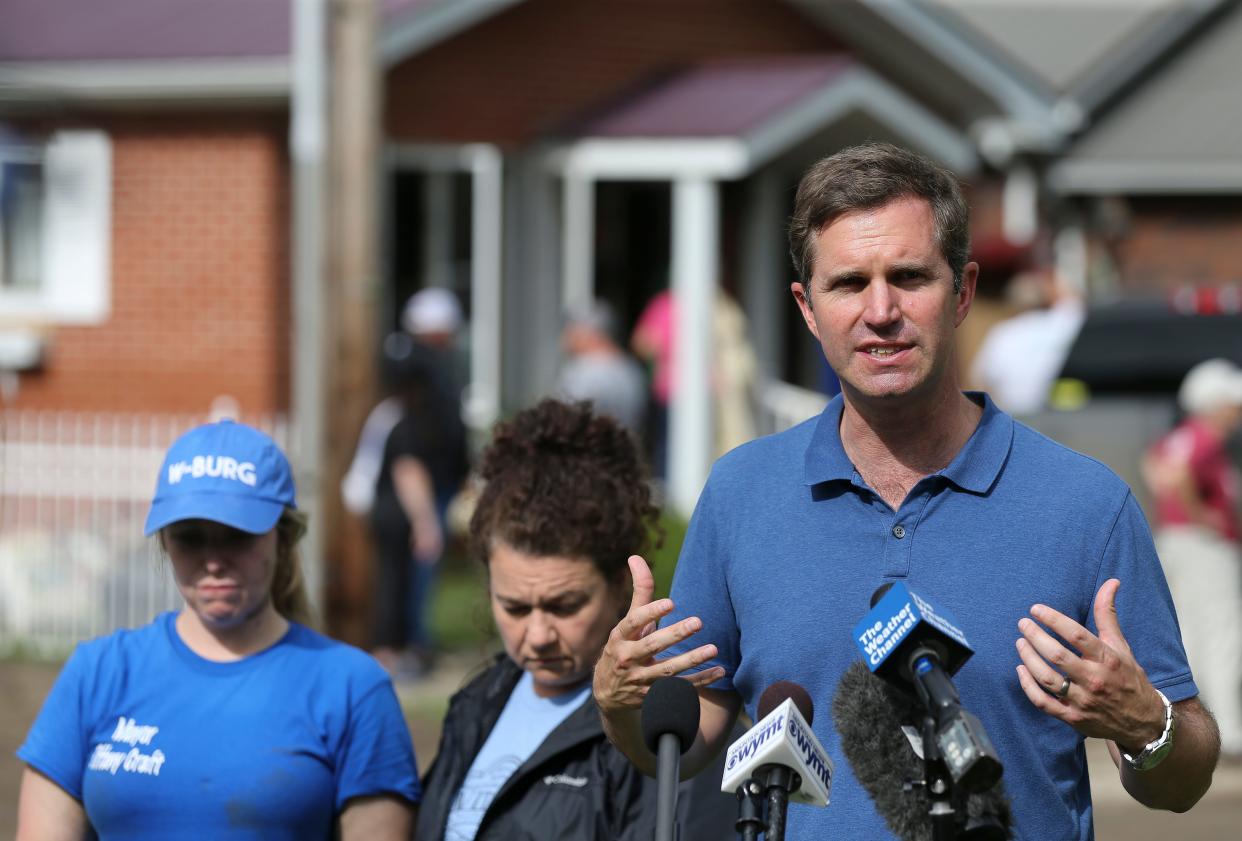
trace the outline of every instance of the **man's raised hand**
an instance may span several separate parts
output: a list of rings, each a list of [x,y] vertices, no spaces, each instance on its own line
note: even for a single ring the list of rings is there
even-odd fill
[[[1040,710],[1067,723],[1086,736],[1110,739],[1122,745],[1139,748],[1159,735],[1163,726],[1163,704],[1136,661],[1118,623],[1114,601],[1121,582],[1112,578],[1101,586],[1093,604],[1098,636],[1092,634],[1079,623],[1046,605],[1034,605],[1030,618],[1023,618],[1018,625],[1022,635],[1016,642],[1022,665],[1017,667],[1019,681],[1029,700]],[[1058,693],[1066,677],[1070,682],[1064,695]],[[1043,626],[1053,631],[1061,640],[1051,635]]]
[[[717,654],[716,645],[708,644],[666,659],[657,659],[657,655],[700,630],[703,622],[697,617],[689,617],[667,627],[657,629],[659,620],[671,612],[674,606],[670,599],[653,600],[654,582],[650,569],[640,556],[634,555],[628,561],[633,581],[633,595],[628,612],[611,632],[594,671],[593,692],[597,706],[605,716],[622,709],[639,709],[652,682],[661,677],[675,675],[699,666]],[[725,676],[723,667],[712,667],[685,677],[696,687],[705,686]]]

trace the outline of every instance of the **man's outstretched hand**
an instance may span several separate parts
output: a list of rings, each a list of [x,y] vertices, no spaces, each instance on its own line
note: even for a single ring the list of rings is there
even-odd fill
[[[1164,727],[1163,702],[1136,661],[1118,623],[1115,600],[1121,582],[1109,578],[1098,591],[1093,604],[1098,636],[1092,634],[1078,622],[1041,603],[1031,607],[1031,618],[1024,618],[1017,624],[1022,636],[1015,642],[1022,664],[1016,668],[1024,694],[1038,709],[1073,726],[1085,736],[1110,739],[1132,753],[1159,737]],[[1057,694],[1067,676],[1071,684],[1063,697]]]
[[[667,659],[657,659],[657,655],[700,630],[703,622],[697,617],[689,617],[667,627],[657,629],[658,621],[672,611],[674,606],[670,599],[653,600],[654,582],[649,566],[640,556],[634,555],[628,561],[633,581],[633,594],[629,610],[612,631],[594,670],[593,693],[597,705],[605,717],[620,710],[639,708],[651,684],[660,677],[676,675],[699,666],[716,655],[716,646],[708,644]],[[724,676],[724,669],[717,666],[684,677],[697,687],[704,687]]]

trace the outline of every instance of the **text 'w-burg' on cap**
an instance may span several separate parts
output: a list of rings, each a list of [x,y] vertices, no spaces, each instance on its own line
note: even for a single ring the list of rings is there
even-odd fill
[[[286,507],[297,507],[291,468],[285,455],[269,436],[244,424],[226,420],[201,426],[186,433],[172,444],[161,467],[155,494],[145,525],[145,534],[149,536],[171,523],[189,519],[201,519],[217,522],[253,534],[264,534],[274,527]]]

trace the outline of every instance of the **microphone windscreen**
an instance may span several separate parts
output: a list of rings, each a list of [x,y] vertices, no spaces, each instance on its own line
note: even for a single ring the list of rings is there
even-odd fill
[[[808,692],[799,684],[789,681],[781,680],[772,684],[762,693],[758,704],[756,721],[761,720],[787,699],[792,699],[808,726],[813,725],[814,711],[814,706]]]
[[[856,778],[871,798],[893,834],[904,841],[933,841],[929,813],[931,802],[924,786],[906,790],[906,782],[924,778],[923,764],[902,730],[902,724],[918,728],[924,713],[916,701],[871,673],[863,662],[857,660],[844,672],[833,700],[833,716],[843,752]],[[961,837],[975,839],[1010,838],[1011,816],[1010,805],[1000,782],[990,789],[964,799],[964,809],[968,827],[974,827]],[[984,826],[994,827],[991,833]]]
[[[660,736],[670,733],[679,738],[681,753],[685,752],[693,744],[699,727],[700,709],[698,693],[686,679],[675,677],[662,677],[652,683],[643,702],[641,713],[641,724],[645,743],[652,753],[657,753]]]

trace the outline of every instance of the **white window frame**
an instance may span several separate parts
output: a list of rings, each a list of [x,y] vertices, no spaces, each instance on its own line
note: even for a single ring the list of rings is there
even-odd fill
[[[12,322],[87,325],[103,323],[109,317],[111,302],[110,274],[111,248],[111,141],[103,131],[74,131],[52,133],[41,151],[23,147],[0,148],[0,156],[30,160],[32,155],[42,158],[44,169],[44,196],[42,218],[42,250],[40,283],[32,289],[0,288],[0,323]]]

